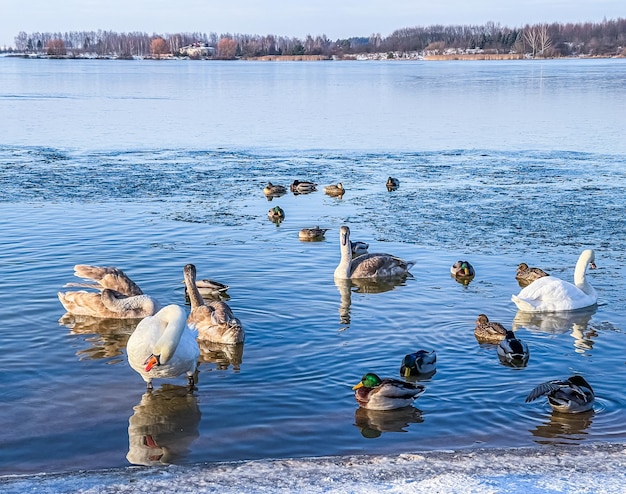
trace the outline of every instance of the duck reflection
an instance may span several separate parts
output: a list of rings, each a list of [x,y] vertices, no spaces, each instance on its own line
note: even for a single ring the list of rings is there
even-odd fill
[[[513,321],[512,328],[517,329],[523,327],[530,330],[544,332],[554,334],[562,334],[571,330],[571,335],[574,340],[574,345],[577,353],[585,353],[592,349],[594,342],[592,338],[598,337],[598,333],[592,328],[588,328],[589,322],[597,310],[597,305],[589,308],[573,311],[569,311],[549,313],[529,313],[518,311]]]
[[[588,433],[585,431],[591,426],[595,412],[591,409],[590,411],[576,414],[553,412],[550,416],[549,420],[543,424],[530,431],[532,435],[543,439],[535,439],[536,442],[542,444],[567,444],[578,443],[585,439]]]
[[[200,349],[200,363],[215,364],[216,370],[227,370],[231,365],[234,371],[239,371],[242,363],[244,343],[236,344],[221,344],[202,340],[198,340],[198,344]]]
[[[341,300],[339,310],[341,324],[350,324],[350,318],[351,296],[352,292],[359,293],[381,293],[393,290],[397,287],[405,285],[407,279],[412,278],[412,275],[408,275],[396,278],[380,279],[343,279],[335,278],[334,281],[341,296]]]
[[[190,393],[187,387],[164,384],[161,389],[145,392],[139,404],[134,407],[134,413],[129,419],[128,433],[129,437],[129,450],[126,457],[130,464],[149,466],[153,465],[177,463],[188,455],[190,444],[199,436],[198,426],[200,422],[201,414],[196,397]]]
[[[60,325],[64,325],[70,330],[71,334],[92,335],[92,336],[84,339],[92,345],[89,348],[77,351],[77,355],[81,360],[86,359],[98,359],[111,358],[123,355],[128,339],[141,319],[105,319],[88,316],[66,313],[58,321]]]
[[[422,411],[412,406],[402,408],[393,410],[371,410],[360,407],[355,411],[355,426],[359,428],[363,437],[370,438],[377,438],[384,432],[407,432],[406,428],[412,423],[423,423]]]

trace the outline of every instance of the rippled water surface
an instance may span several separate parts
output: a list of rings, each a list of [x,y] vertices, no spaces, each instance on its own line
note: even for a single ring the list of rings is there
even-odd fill
[[[0,361],[0,473],[70,470],[140,464],[397,452],[417,450],[625,440],[624,360],[626,229],[626,185],[624,131],[626,64],[620,61],[489,64],[213,64],[92,61],[30,61],[1,59],[0,112],[11,117],[0,122],[0,278],[0,339],[3,357]],[[184,304],[182,266],[193,261],[200,275],[230,284],[228,303],[246,327],[246,345],[232,350],[203,344],[198,391],[186,394],[181,379],[159,384],[151,394],[126,361],[125,344],[136,322],[68,319],[55,294],[73,279],[73,264],[118,265],[160,302]],[[524,317],[509,299],[519,288],[513,274],[522,260],[571,281],[578,254],[587,247],[595,248],[598,268],[589,275],[601,299],[597,308],[568,316]],[[358,409],[351,388],[367,370],[398,378],[402,356],[421,347],[438,351],[438,370],[413,408],[386,413]],[[370,251],[385,251],[416,261],[412,278],[395,286],[345,285],[332,280],[339,259],[338,230],[343,223],[352,227],[353,239],[370,242]],[[573,418],[552,413],[545,401],[523,403],[533,385],[577,372],[584,374],[597,392],[596,410]],[[517,330],[532,350],[528,367],[517,370],[500,364],[494,347],[475,342],[473,324],[480,312]],[[322,186],[341,180],[348,192],[339,200],[320,191],[305,195],[286,194],[269,202],[261,192],[267,181],[287,185],[296,178],[314,180]],[[467,287],[450,279],[449,268],[457,259],[469,259],[478,271]],[[329,229],[323,242],[299,242],[298,230],[317,225]],[[277,226],[265,215],[276,204],[285,210],[286,220]],[[384,184],[390,174],[401,179],[400,188],[388,193]],[[473,112],[444,122],[460,104]],[[542,138],[528,140],[539,128]]]

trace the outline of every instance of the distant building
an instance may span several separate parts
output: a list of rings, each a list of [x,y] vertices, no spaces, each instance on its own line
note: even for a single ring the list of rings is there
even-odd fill
[[[215,52],[215,48],[204,43],[197,42],[190,45],[185,46],[179,49],[180,55],[195,58],[209,57],[213,56]]]

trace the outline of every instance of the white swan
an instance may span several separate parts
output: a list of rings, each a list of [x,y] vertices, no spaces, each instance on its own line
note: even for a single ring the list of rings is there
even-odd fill
[[[340,229],[340,238],[341,260],[334,272],[334,277],[341,279],[378,278],[407,276],[409,270],[415,263],[415,261],[408,261],[388,254],[380,253],[364,254],[353,259],[350,237],[350,231],[349,227],[344,225]]]
[[[591,269],[596,269],[594,250],[588,249],[582,252],[577,262],[574,275],[574,285],[553,276],[547,276],[539,278],[520,291],[519,295],[512,295],[512,300],[522,312],[547,312],[570,311],[592,306],[596,304],[598,298],[595,290],[586,280],[586,269],[588,264]]]
[[[130,366],[139,373],[146,383],[148,389],[152,389],[152,380],[156,378],[174,378],[186,372],[188,379],[189,387],[193,389],[195,382],[195,374],[200,353],[199,348],[195,335],[187,325],[185,311],[177,305],[168,305],[152,316],[147,317],[141,320],[127,342],[127,355]]]
[[[183,270],[185,283],[191,306],[191,311],[188,317],[187,321],[191,328],[197,330],[199,340],[211,341],[216,343],[229,344],[244,343],[245,333],[241,323],[234,315],[229,305],[222,301],[212,301],[207,304],[201,296],[196,285],[196,266],[188,263]]]
[[[120,269],[113,267],[105,267],[77,264],[74,268],[74,274],[78,277],[91,280],[91,282],[69,283],[64,287],[79,287],[96,289],[99,292],[88,292],[84,290],[63,292],[58,292],[58,299],[68,313],[76,315],[118,319],[131,318],[141,318],[155,314],[159,310],[160,306],[158,302],[150,296],[143,294],[142,290]]]

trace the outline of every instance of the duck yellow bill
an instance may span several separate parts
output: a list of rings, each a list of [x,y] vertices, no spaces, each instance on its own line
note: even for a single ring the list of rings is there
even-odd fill
[[[361,382],[359,382],[359,383],[351,388],[354,390],[355,390],[359,388],[363,387],[363,383]]]

